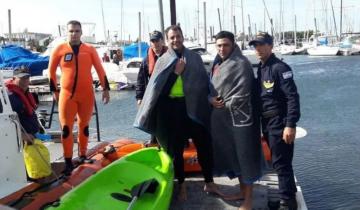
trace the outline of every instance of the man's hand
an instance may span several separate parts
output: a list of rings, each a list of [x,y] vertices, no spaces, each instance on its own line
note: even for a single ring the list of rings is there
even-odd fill
[[[53,92],[53,99],[58,102],[59,100],[59,92],[57,91],[55,92]]]
[[[212,107],[219,108],[223,108],[225,105],[224,100],[219,96],[214,97],[210,98],[210,103],[214,106]]]
[[[137,101],[137,105],[140,106],[142,101],[143,100],[139,99]]]
[[[110,100],[109,90],[104,90],[102,96],[102,100],[104,104],[107,104]]]
[[[295,140],[296,128],[286,127],[285,126],[283,133],[283,140],[284,140],[286,144],[292,144],[294,141]]]
[[[22,136],[23,141],[28,145],[32,145],[34,141],[34,137],[35,138],[32,134],[28,133],[23,133]]]
[[[182,58],[178,59],[178,60],[175,67],[175,74],[179,75],[182,74],[182,73],[185,69],[185,65],[186,63],[184,59],[185,58]]]

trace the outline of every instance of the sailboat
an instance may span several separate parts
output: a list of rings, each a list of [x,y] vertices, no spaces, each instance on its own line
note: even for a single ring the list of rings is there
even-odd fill
[[[322,35],[324,36],[320,36],[314,39],[314,47],[307,49],[308,54],[311,56],[334,56],[338,55],[340,49],[339,47],[334,45],[335,41],[336,43],[336,36],[328,35]]]

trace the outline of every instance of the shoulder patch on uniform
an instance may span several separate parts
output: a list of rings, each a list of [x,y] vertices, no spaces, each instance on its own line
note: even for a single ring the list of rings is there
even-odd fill
[[[282,72],[283,79],[288,79],[293,77],[293,75],[292,71],[288,71],[283,73]]]

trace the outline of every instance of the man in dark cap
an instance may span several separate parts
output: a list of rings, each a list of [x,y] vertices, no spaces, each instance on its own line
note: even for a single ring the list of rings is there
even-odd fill
[[[165,45],[163,35],[161,32],[155,30],[155,31],[151,32],[150,35],[150,48],[148,49],[148,53],[147,55],[143,60],[140,67],[137,80],[136,89],[136,95],[137,105],[140,105],[142,101],[145,91],[147,85],[154,69],[156,61],[157,61],[159,57],[163,55],[167,50],[167,48]],[[150,144],[154,144],[157,143],[155,136],[151,136]]]
[[[29,144],[32,144],[35,138],[35,134],[40,131],[40,125],[35,112],[37,105],[35,100],[33,96],[29,91],[30,77],[30,72],[28,68],[24,66],[22,66],[15,69],[13,73],[13,78],[5,83],[9,91],[9,98],[12,108],[17,114],[19,118],[20,123],[22,127],[22,137],[23,141]]]
[[[158,31],[154,31],[150,33],[150,48],[148,49],[148,53],[147,55],[143,60],[140,67],[137,80],[136,89],[136,96],[137,104],[140,105],[147,85],[150,77],[154,69],[155,64],[157,60],[162,54],[166,52],[167,48],[164,43],[164,41],[162,33]]]
[[[261,118],[263,135],[269,143],[272,155],[272,164],[278,175],[279,180],[280,202],[280,209],[285,210],[297,210],[296,191],[297,191],[294,178],[292,163],[294,148],[294,143],[296,131],[296,124],[300,117],[300,108],[299,97],[295,83],[293,79],[293,73],[290,67],[285,63],[279,59],[272,53],[273,43],[273,38],[267,33],[261,32],[257,34],[255,39],[249,42],[249,45],[255,46],[256,54],[260,61],[259,67],[257,72],[258,78],[258,85],[260,96],[262,117]]]

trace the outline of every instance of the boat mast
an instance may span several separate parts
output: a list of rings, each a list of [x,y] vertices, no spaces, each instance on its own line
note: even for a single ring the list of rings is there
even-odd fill
[[[164,22],[163,11],[163,7],[162,0],[159,0],[159,5],[160,19],[160,23],[161,31],[164,35]]]
[[[297,19],[295,14],[294,19],[295,23],[294,24],[294,38],[295,50],[297,47]]]
[[[103,26],[104,34],[104,38],[106,41],[106,42],[110,41],[108,39],[106,27],[104,15],[103,5],[103,1],[101,0],[101,8],[102,12]]]
[[[263,22],[264,20],[263,25],[263,30],[265,33],[266,29],[266,10],[264,7],[264,18]]]
[[[225,25],[225,0],[223,0],[223,12],[222,25],[225,29],[226,28]]]
[[[138,44],[138,56],[141,57],[141,34],[142,36],[141,27],[141,12],[138,12],[139,27],[139,31]]]
[[[252,32],[251,25],[250,14],[248,14],[248,23],[249,21],[248,31],[249,35],[248,33],[250,39],[252,39]]]
[[[244,15],[243,4],[243,0],[241,0],[241,6],[242,22],[242,29],[243,37],[241,49],[243,49],[241,50],[245,49],[245,41],[246,37],[244,22]]]
[[[199,18],[200,13],[199,9],[200,5],[199,4],[199,0],[197,2],[197,41],[199,45],[200,43],[200,39],[199,41],[200,37],[200,20],[199,22],[200,16]]]
[[[170,9],[171,21],[171,25],[176,25],[176,7],[175,0],[170,0]]]
[[[234,13],[235,7],[235,0],[231,0],[231,5],[230,9],[231,7],[230,16],[230,26],[229,30],[230,32],[233,28],[234,22],[233,16],[234,18],[235,11]],[[235,35],[235,30],[234,33]]]
[[[234,34],[236,38],[236,32],[237,28],[236,30],[236,25],[235,14],[233,17],[233,22]]]
[[[339,40],[339,36],[338,35],[336,23],[334,10],[332,0],[330,0],[332,10],[333,16],[334,25],[336,36]]]
[[[263,3],[266,13],[271,25],[271,35],[274,36],[274,32],[273,23],[272,17],[271,19],[267,8],[265,2],[265,0],[263,0]]]
[[[341,0],[340,3],[340,33],[339,34],[341,40],[342,32],[342,6],[343,8],[342,3],[344,1]]]
[[[284,40],[285,38],[283,32],[283,25],[284,25],[282,17],[282,12],[283,14],[282,7],[282,0],[280,0],[280,6],[279,21],[279,25],[278,29],[279,31],[278,35],[279,33],[278,39],[281,43],[282,40],[284,45],[285,44]]]
[[[11,16],[11,11],[12,10],[8,9],[8,19],[9,33],[9,43],[12,43],[12,31]]]
[[[120,30],[120,46],[124,45],[123,42],[124,38],[123,40],[123,21],[124,23],[123,19],[124,15],[123,14],[124,10],[123,9],[123,0],[121,0],[121,15]]]
[[[221,9],[217,8],[218,14],[219,28],[221,32],[222,30],[222,28],[220,14],[220,10]]]
[[[284,14],[284,4],[282,0],[281,5],[281,16],[282,28],[281,26],[282,30],[282,36],[283,44],[285,44],[286,37],[285,36],[285,29]],[[294,13],[295,13],[294,10],[294,4],[292,4],[293,8],[292,8]],[[291,2],[294,3],[294,1]]]
[[[58,30],[60,38],[62,34],[61,33],[61,27],[62,26],[58,25]]]
[[[207,33],[206,18],[206,1],[203,2],[204,16],[204,48],[207,49]]]
[[[315,17],[314,19],[315,29],[314,36],[316,39],[317,35],[317,22]]]

